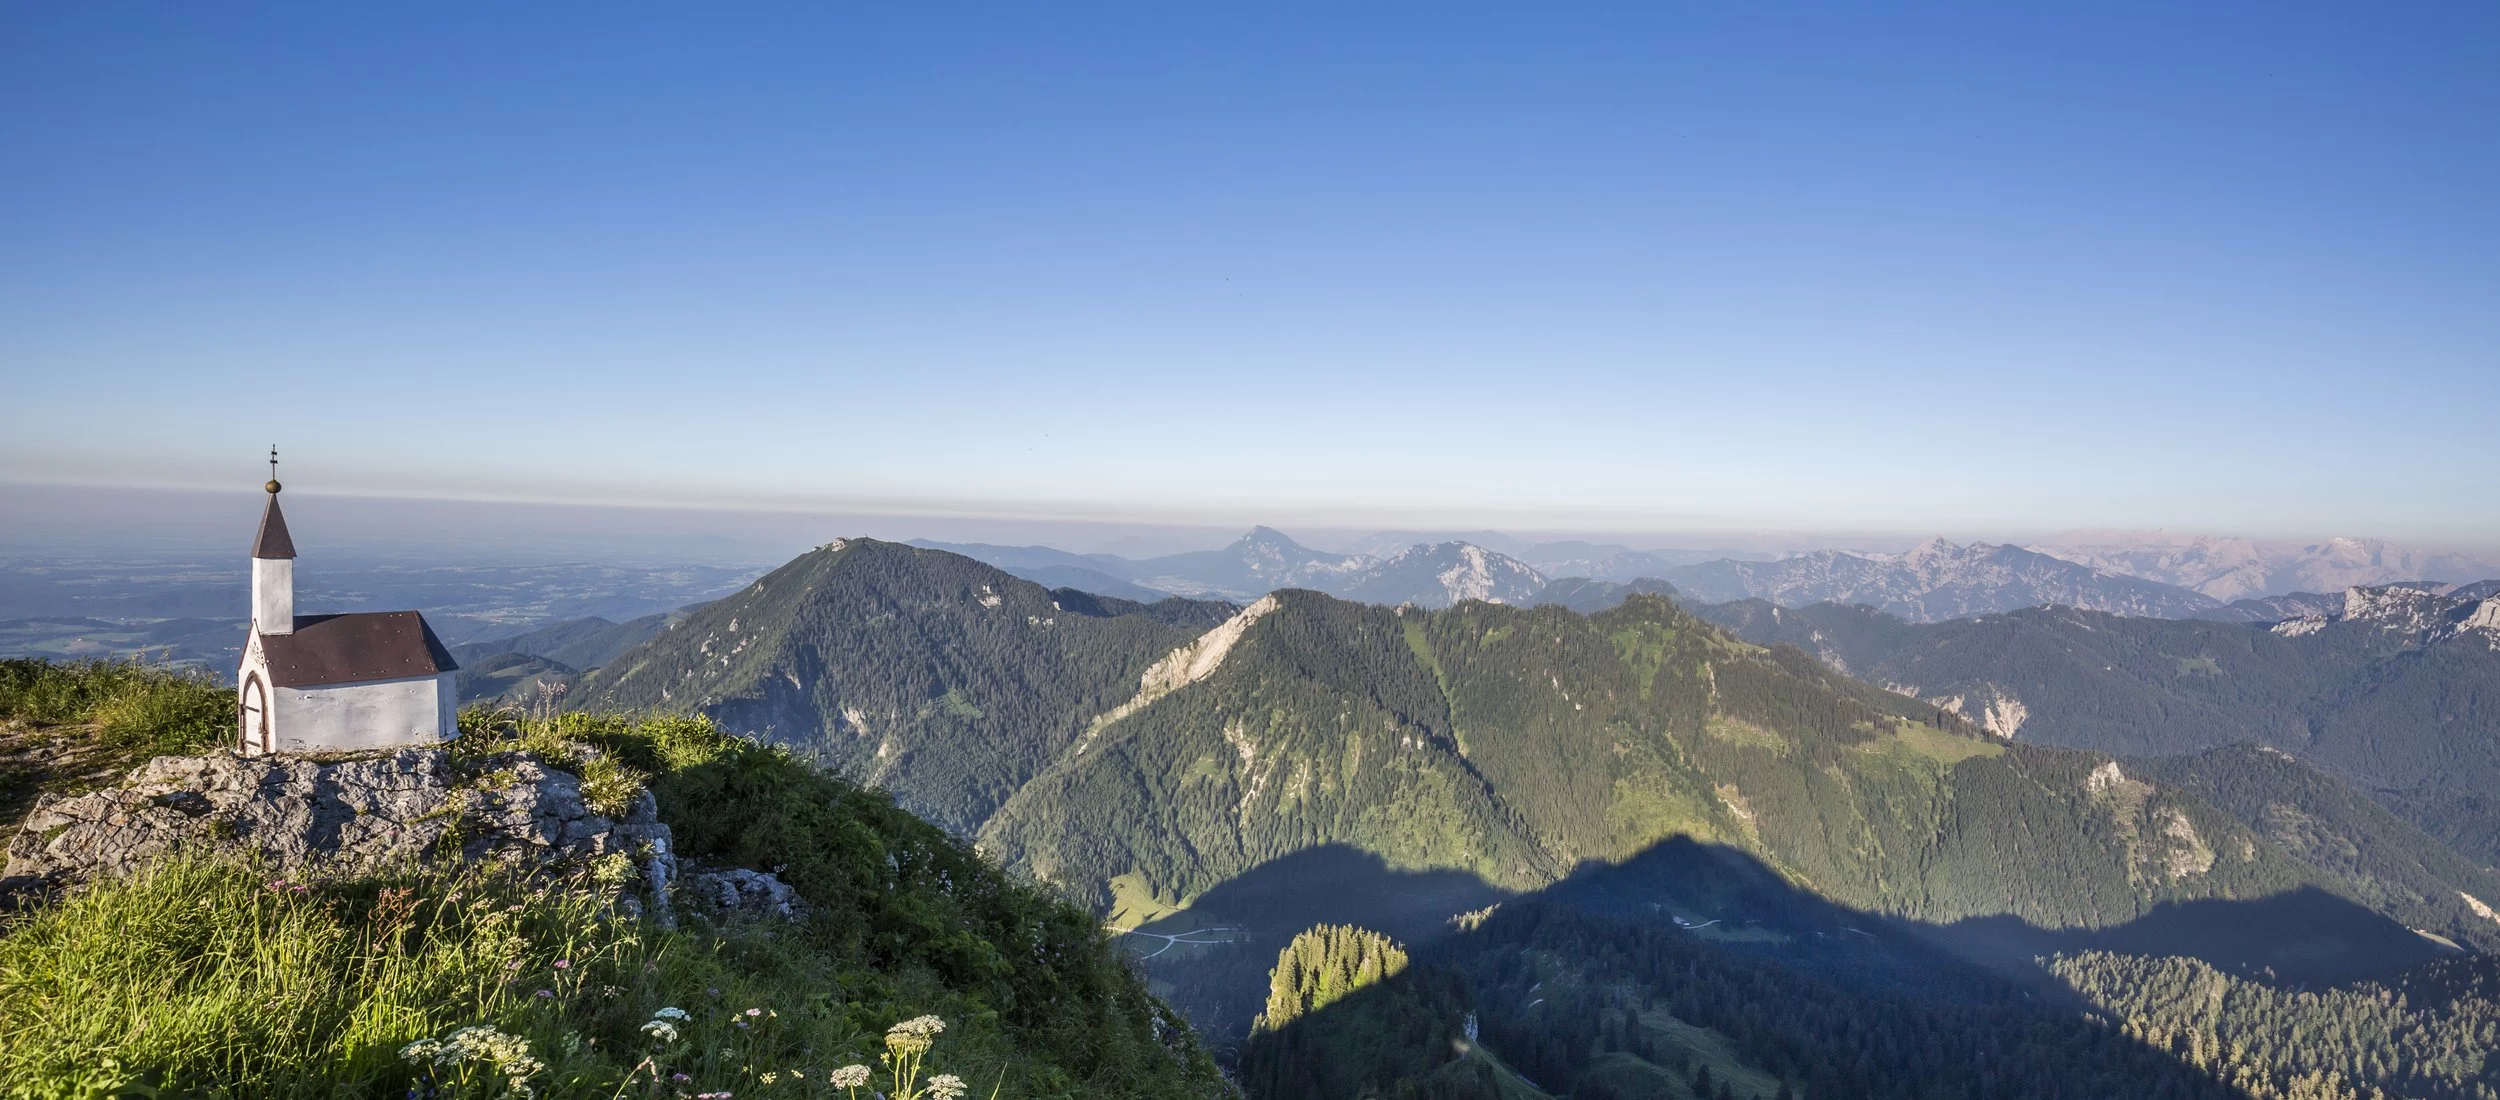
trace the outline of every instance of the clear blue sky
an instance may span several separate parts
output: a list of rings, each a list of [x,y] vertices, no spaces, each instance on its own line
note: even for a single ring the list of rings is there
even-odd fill
[[[609,502],[847,505],[1290,524],[1376,515],[1393,523],[1985,531],[2092,525],[2500,539],[2500,4],[2298,4],[1869,6],[1713,5],[962,5],[8,4],[0,20],[0,480],[249,485],[274,439],[305,490]]]

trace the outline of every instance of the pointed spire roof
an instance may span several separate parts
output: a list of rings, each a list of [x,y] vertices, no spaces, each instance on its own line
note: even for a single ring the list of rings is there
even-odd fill
[[[278,501],[281,485],[276,479],[276,449],[273,445],[270,458],[271,478],[265,485],[269,498],[251,556],[258,559],[291,559],[297,556]]]
[[[293,559],[297,555],[275,493],[271,493],[252,551],[251,557],[265,559]]]

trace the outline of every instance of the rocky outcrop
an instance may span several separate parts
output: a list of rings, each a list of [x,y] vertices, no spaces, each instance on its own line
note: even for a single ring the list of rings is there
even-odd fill
[[[589,868],[618,891],[621,905],[638,910],[642,898],[665,899],[677,872],[671,836],[649,791],[638,792],[618,817],[603,816],[585,802],[579,777],[524,754],[504,754],[456,765],[444,750],[415,748],[348,755],[159,757],[132,771],[122,786],[39,803],[9,847],[5,879],[14,885],[65,884],[133,871],[177,850],[208,849],[250,852],[278,874],[354,873],[444,855],[512,861],[534,869]]]
[[[796,921],[807,914],[806,903],[796,890],[771,873],[744,869],[717,872],[699,872],[687,876],[680,898],[691,901],[712,914],[730,918],[771,918]]]

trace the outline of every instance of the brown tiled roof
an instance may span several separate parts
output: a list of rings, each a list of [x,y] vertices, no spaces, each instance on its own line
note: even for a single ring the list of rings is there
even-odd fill
[[[277,494],[272,492],[251,555],[261,559],[293,559],[297,554],[278,502]]]
[[[397,611],[296,617],[291,635],[261,634],[260,639],[275,686],[298,687],[432,675],[457,670],[457,664],[418,611]]]

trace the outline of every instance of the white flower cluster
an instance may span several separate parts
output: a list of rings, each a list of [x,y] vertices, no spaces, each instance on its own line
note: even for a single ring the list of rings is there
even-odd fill
[[[664,1007],[654,1012],[651,1019],[641,1026],[640,1030],[663,1044],[676,1043],[680,1037],[678,1025],[690,1020],[690,1013],[675,1007]]]
[[[967,1086],[961,1078],[952,1074],[937,1074],[928,1079],[925,1095],[931,1100],[958,1100],[967,1092]]]
[[[945,1030],[946,1025],[940,1017],[933,1015],[923,1015],[896,1024],[889,1028],[888,1036],[906,1035],[931,1040]]]
[[[850,1064],[834,1070],[831,1075],[831,1083],[838,1088],[852,1089],[865,1086],[870,1079],[871,1071],[865,1064]]]
[[[412,1064],[449,1069],[472,1063],[489,1065],[505,1078],[508,1090],[519,1097],[535,1096],[530,1080],[545,1070],[544,1064],[530,1055],[530,1045],[526,1039],[505,1033],[489,1025],[471,1025],[457,1030],[442,1039],[421,1039],[406,1045],[399,1051],[402,1059]]]

